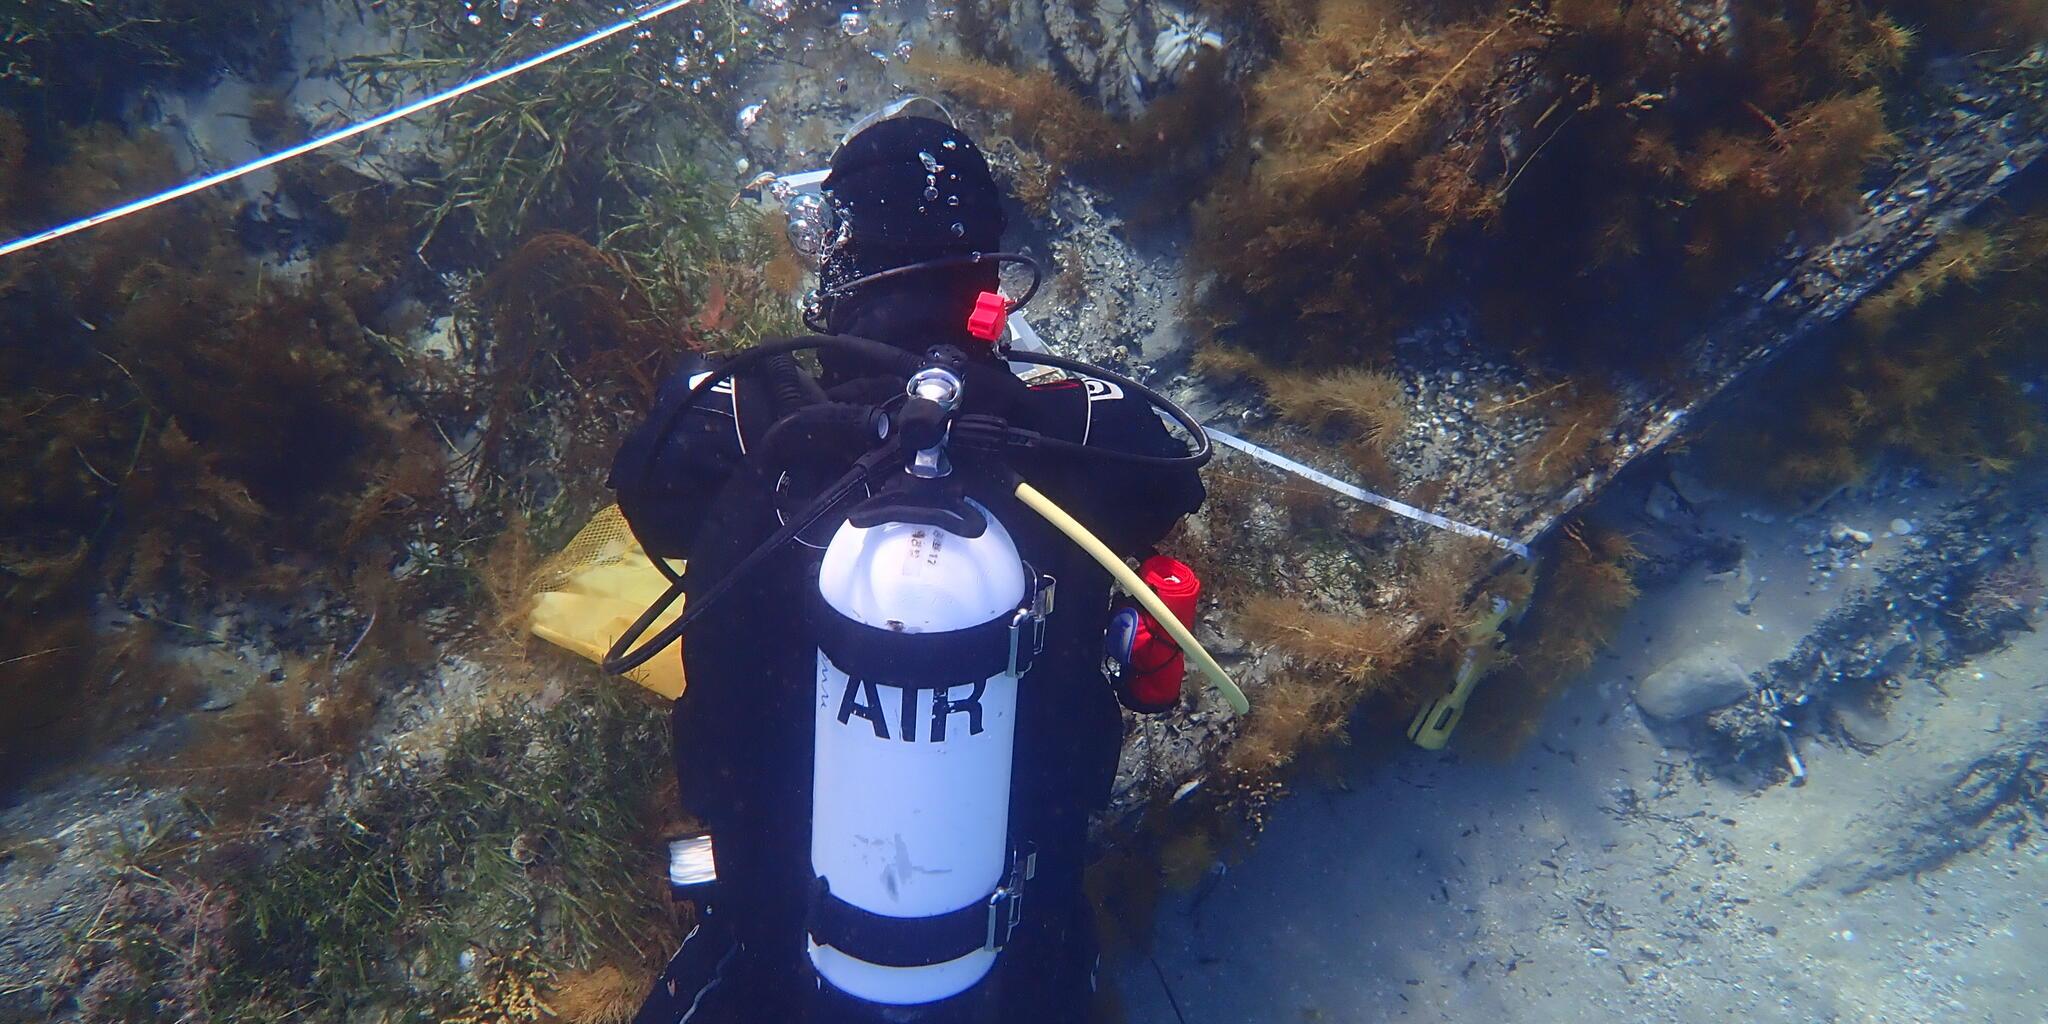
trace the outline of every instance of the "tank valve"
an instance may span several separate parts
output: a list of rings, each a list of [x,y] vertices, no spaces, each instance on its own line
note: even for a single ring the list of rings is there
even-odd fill
[[[911,400],[902,413],[904,439],[917,449],[908,470],[911,475],[924,479],[936,479],[950,476],[952,469],[944,447],[950,431],[951,416],[959,408],[965,386],[957,374],[943,367],[929,367],[919,371],[909,379],[906,391]]]

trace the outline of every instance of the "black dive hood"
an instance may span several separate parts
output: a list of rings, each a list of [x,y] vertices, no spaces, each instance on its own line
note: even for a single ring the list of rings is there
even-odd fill
[[[924,343],[965,343],[965,325],[979,295],[999,290],[999,261],[980,257],[1001,253],[1007,221],[999,188],[985,158],[973,140],[946,122],[919,116],[895,116],[860,129],[835,152],[822,190],[832,216],[820,269],[818,314],[809,321],[814,329],[833,334],[857,333],[882,339],[919,338]]]
[[[1001,192],[980,149],[967,135],[943,121],[917,116],[899,116],[880,121],[858,132],[834,153],[822,190],[842,231],[833,232],[821,275],[826,289],[885,270],[949,256],[1000,251],[1007,226]]]

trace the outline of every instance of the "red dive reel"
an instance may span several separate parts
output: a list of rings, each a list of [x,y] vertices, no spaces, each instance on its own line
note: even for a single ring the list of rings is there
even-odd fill
[[[1139,713],[1160,713],[1174,708],[1179,702],[1185,670],[1185,654],[1149,612],[1128,604],[1114,614],[1105,638],[1105,669],[1122,704]],[[1168,556],[1154,554],[1140,566],[1140,577],[1184,625],[1192,628],[1202,582],[1191,567]]]

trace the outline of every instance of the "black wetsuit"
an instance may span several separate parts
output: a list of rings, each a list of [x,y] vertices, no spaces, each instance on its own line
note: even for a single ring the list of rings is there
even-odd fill
[[[710,609],[682,642],[688,688],[673,712],[675,756],[684,807],[714,834],[719,880],[710,918],[670,968],[642,1022],[919,1020],[1069,1023],[1087,1017],[1096,951],[1082,880],[1088,819],[1109,797],[1123,737],[1123,715],[1102,670],[1103,634],[1112,610],[1108,572],[999,487],[976,484],[968,492],[1009,529],[1028,563],[1059,581],[1045,648],[1020,687],[1010,828],[1013,842],[1031,842],[1038,852],[1037,878],[1026,889],[1022,923],[989,978],[964,995],[906,1016],[874,1016],[835,1004],[829,985],[820,985],[805,956],[805,907],[814,879],[809,857],[815,645],[804,635],[802,613],[822,552],[816,545],[792,544]],[[779,460],[762,447],[788,393],[760,377],[742,377],[730,394],[718,395],[663,443],[652,480],[638,470],[655,438],[637,437],[624,448],[614,478],[623,509],[652,552],[688,558],[688,600],[694,600],[780,526],[781,517],[860,455],[865,438],[810,438]],[[1151,469],[1063,455],[1025,455],[1010,465],[1124,556],[1140,556],[1204,498],[1193,469]],[[1015,424],[1092,446],[1173,457],[1186,452],[1143,400],[1098,382],[1066,381],[984,398]],[[937,342],[987,352],[956,325],[955,302],[929,303],[908,283],[879,291],[844,331],[923,351]],[[827,381],[836,401],[878,401],[902,392],[900,377]],[[676,401],[696,367],[665,388],[663,401]]]

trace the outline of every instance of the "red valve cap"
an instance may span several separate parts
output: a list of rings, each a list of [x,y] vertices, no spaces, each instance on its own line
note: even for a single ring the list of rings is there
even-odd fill
[[[978,295],[974,310],[968,319],[967,328],[970,335],[981,340],[993,343],[1003,336],[1008,313],[1007,300],[996,292],[983,292]]]

